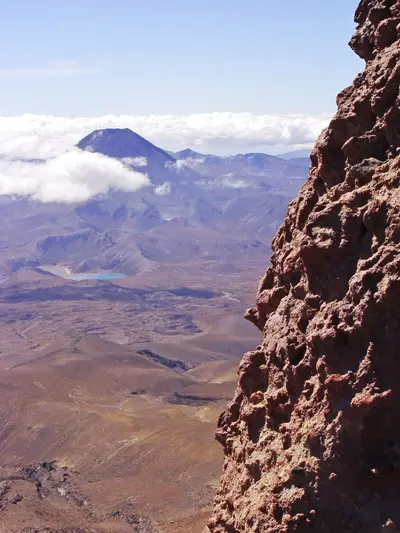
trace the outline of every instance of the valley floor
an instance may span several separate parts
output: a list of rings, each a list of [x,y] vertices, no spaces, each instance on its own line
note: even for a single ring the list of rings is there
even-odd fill
[[[130,278],[108,281],[73,282],[27,270],[5,283],[0,300],[0,466],[0,533],[105,532],[200,532],[209,515],[222,463],[222,451],[213,438],[217,417],[232,396],[236,381],[236,369],[240,356],[258,343],[259,333],[241,317],[250,295],[250,282],[242,282],[239,275],[229,288],[230,298],[225,297],[223,276],[214,276],[212,287],[207,286],[206,278],[198,280],[197,292],[181,292],[186,280],[180,275],[181,288],[176,292],[177,280],[170,276],[167,286],[161,287],[148,280]]]

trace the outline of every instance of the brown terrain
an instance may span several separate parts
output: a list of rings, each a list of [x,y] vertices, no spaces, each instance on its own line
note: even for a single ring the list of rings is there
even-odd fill
[[[290,204],[286,217],[273,242],[272,265],[260,282],[256,307],[248,312],[248,318],[263,331],[264,339],[259,347],[242,358],[235,398],[220,418],[217,437],[224,447],[225,464],[208,531],[216,533],[255,532],[366,532],[400,531],[400,369],[399,358],[400,336],[400,129],[400,2],[396,0],[361,0],[356,13],[357,30],[349,45],[366,63],[365,70],[337,97],[338,111],[326,131],[322,133],[311,156],[312,163],[307,180],[295,201]]]
[[[153,272],[111,281],[71,281],[27,268],[12,274],[2,286],[0,298],[0,533],[105,532],[174,532],[201,531],[210,514],[222,460],[221,447],[213,440],[218,415],[234,392],[237,365],[241,353],[258,343],[260,335],[242,316],[255,282],[241,271],[229,275],[229,293],[225,292],[227,274],[214,274],[211,281],[207,273],[163,266]]]

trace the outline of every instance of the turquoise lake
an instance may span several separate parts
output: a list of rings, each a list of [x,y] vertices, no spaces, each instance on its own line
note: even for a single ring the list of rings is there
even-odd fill
[[[92,280],[107,280],[118,279],[126,277],[123,273],[88,273],[77,273],[66,276],[66,279],[70,279],[75,281]]]

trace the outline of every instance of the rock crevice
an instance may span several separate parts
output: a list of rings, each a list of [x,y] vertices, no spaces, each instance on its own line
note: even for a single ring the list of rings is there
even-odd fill
[[[271,265],[260,282],[255,308],[248,311],[247,318],[263,331],[263,342],[256,350],[245,355],[239,369],[239,382],[234,400],[220,418],[216,435],[225,450],[225,464],[208,531],[215,533],[316,531],[320,533],[400,531],[400,508],[398,504],[400,485],[400,97],[400,2],[396,0],[362,0],[356,12],[357,28],[349,46],[367,63],[365,69],[337,98],[338,110],[327,129],[322,133],[312,153],[308,178],[299,195],[289,206],[284,223],[274,239]]]

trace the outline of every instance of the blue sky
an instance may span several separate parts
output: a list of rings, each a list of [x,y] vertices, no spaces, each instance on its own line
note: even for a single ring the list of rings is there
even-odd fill
[[[350,84],[356,73],[362,69],[362,63],[347,45],[354,28],[353,17],[357,2],[353,0],[204,0],[14,0],[2,3],[0,26],[0,80],[1,86],[0,115],[7,116],[29,113],[65,116],[179,114],[223,112],[283,115],[292,113],[317,114],[334,112],[337,91]]]

